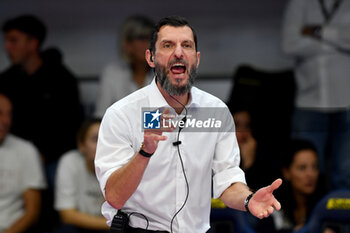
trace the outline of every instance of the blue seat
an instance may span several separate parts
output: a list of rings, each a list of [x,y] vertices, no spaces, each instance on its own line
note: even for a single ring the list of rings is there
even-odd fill
[[[350,233],[350,190],[338,190],[330,193],[320,200],[318,204],[314,208],[309,220],[305,226],[301,229],[294,233],[317,233],[322,232],[323,227],[326,226],[323,224],[329,224],[334,225],[339,228],[338,232],[345,233]]]
[[[210,220],[213,227],[209,232],[211,233],[215,233],[224,232],[216,229],[218,229],[219,228],[214,226],[220,223],[229,223],[229,229],[232,231],[225,231],[225,233],[233,232],[236,233],[256,233],[250,226],[247,219],[246,214],[245,216],[246,213],[241,211],[230,209],[232,208],[212,208],[211,211]]]

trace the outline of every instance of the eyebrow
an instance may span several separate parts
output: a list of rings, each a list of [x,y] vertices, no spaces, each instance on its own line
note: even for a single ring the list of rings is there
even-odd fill
[[[161,44],[168,43],[175,43],[171,40],[164,40],[160,41]]]
[[[165,40],[160,41],[161,44],[166,43],[176,43],[174,41],[165,39]],[[185,40],[180,43],[190,43],[194,44],[194,41],[190,40]]]

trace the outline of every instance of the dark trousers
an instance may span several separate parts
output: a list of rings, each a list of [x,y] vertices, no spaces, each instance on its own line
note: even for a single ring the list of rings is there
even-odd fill
[[[145,229],[137,228],[133,228],[129,226],[127,232],[128,233],[170,233],[167,231],[156,231],[148,230],[146,231]]]
[[[107,230],[89,230],[80,228],[72,225],[64,224],[57,230],[53,233],[109,233],[109,231]]]

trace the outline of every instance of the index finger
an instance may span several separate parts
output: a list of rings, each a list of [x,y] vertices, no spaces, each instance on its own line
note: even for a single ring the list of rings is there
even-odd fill
[[[282,179],[278,178],[280,179],[276,179],[268,188],[268,191],[272,192],[271,193],[278,188],[279,188],[282,183]]]

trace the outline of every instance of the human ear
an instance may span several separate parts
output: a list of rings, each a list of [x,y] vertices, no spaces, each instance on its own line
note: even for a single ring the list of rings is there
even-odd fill
[[[145,58],[147,62],[151,68],[155,68],[154,55],[148,48],[145,52]]]

